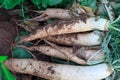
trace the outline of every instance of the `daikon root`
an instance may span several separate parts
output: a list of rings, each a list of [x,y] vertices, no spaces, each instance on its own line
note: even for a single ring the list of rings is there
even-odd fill
[[[78,3],[74,2],[73,5],[68,7],[68,9],[53,8],[49,8],[44,11],[36,11],[32,10],[32,11],[37,13],[41,15],[27,20],[41,21],[45,21],[51,18],[55,18],[64,20],[68,20],[76,17],[79,17],[79,15],[84,14],[86,14],[92,16],[94,15],[92,8],[87,7],[83,6],[82,6]]]
[[[49,8],[44,11],[34,11],[32,12],[36,12],[42,15],[29,19],[30,20],[41,21],[45,21],[51,18],[56,18],[66,20],[72,19],[70,18],[74,17],[70,11],[70,10],[63,9],[59,9],[58,7],[58,9],[54,8]]]
[[[84,14],[89,15],[89,14],[93,16],[94,15],[93,12],[91,8],[79,5],[79,3],[75,4],[69,9],[71,10],[67,9],[53,8],[49,8],[44,11],[32,11],[37,13],[41,15],[30,19],[27,20],[38,21],[45,21],[52,18],[62,19],[63,20],[67,20],[78,17],[82,14]]]
[[[104,33],[97,31],[93,31],[95,32],[83,33],[78,33],[70,34],[62,35],[52,36],[54,37],[51,36],[44,38],[51,42],[53,42],[59,44],[72,46],[75,45],[80,45],[87,46],[100,45],[101,44],[104,36]]]
[[[36,50],[42,53],[43,54],[54,57],[61,59],[68,60],[72,61],[79,64],[86,64],[85,60],[81,59],[78,57],[77,57],[69,51],[70,49],[69,48],[65,48],[65,49],[62,47],[58,47],[57,45],[57,49],[55,48],[54,47],[41,45],[42,46],[33,46],[26,49],[28,49],[33,51]]]
[[[84,47],[81,48],[77,50],[76,49],[76,53],[78,57],[83,59],[84,60],[85,60],[87,65],[91,65],[100,63],[104,61],[104,52],[103,54],[102,50],[98,49],[84,49]]]
[[[103,18],[99,18],[91,17],[86,19],[78,18],[72,20],[66,21],[64,21],[54,22],[50,24],[46,25],[45,26],[41,28],[36,30],[33,34],[31,34],[28,36],[22,38],[20,42],[25,41],[31,41],[37,39],[46,37],[51,36],[63,34],[67,34],[81,32],[89,31],[97,29],[97,30],[101,30],[106,31],[108,30],[109,21]]]
[[[100,51],[97,49],[88,49],[80,48],[75,51],[71,48],[66,47],[62,47],[56,46],[58,48],[55,48],[51,46],[39,45],[41,46],[37,46],[27,47],[25,48],[32,51],[37,51],[41,52],[41,53],[49,56],[54,57],[61,59],[68,60],[69,57],[69,60],[74,62],[78,64],[83,64],[83,65],[88,63],[86,62],[92,62],[90,61],[95,62],[99,61],[97,62],[99,62],[103,60],[104,59],[104,55],[102,51]]]
[[[105,63],[92,66],[75,66],[69,65],[55,64],[42,61],[37,61],[30,59],[8,59],[8,60],[4,62],[5,66],[10,70],[14,72],[16,72],[28,74],[34,75],[40,77],[51,80],[99,80],[103,79],[107,77],[113,72],[109,65]]]

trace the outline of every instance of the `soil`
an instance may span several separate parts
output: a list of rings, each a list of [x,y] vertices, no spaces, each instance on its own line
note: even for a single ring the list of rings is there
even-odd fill
[[[13,20],[13,16],[12,18],[4,9],[0,8],[0,55],[6,55],[10,57],[11,55],[11,46],[12,48],[13,41],[17,34],[16,28],[17,26]]]

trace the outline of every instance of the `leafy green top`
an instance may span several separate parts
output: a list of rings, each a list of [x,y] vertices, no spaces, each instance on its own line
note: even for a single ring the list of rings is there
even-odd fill
[[[106,62],[110,63],[111,67],[115,70],[116,70],[120,69],[120,15],[117,19],[109,24],[109,32],[107,32],[107,34],[105,38],[104,39],[102,46],[102,48],[105,53],[105,62]]]
[[[33,4],[39,8],[41,6],[45,8],[49,5],[50,6],[56,5],[62,2],[62,0],[31,0]],[[11,9],[17,5],[22,4],[20,3],[24,3],[25,0],[0,0],[0,3],[2,3],[2,6],[6,9]]]

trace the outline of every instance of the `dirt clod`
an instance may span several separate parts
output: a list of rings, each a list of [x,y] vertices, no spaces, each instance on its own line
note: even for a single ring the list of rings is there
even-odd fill
[[[15,23],[10,21],[10,20],[13,18],[9,16],[11,15],[7,14],[7,13],[4,9],[0,9],[0,55],[5,55],[10,56],[11,52],[11,48],[13,43],[13,40],[16,36],[17,32],[16,31],[16,27]]]

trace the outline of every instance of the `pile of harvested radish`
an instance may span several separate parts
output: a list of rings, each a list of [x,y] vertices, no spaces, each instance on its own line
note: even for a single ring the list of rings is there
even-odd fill
[[[69,61],[76,63],[78,65],[59,64],[46,62],[44,61],[40,61],[33,59],[10,59],[6,61],[4,63],[9,70],[16,72],[34,75],[40,77],[51,80],[100,80],[105,78],[109,76],[120,67],[119,65],[120,63],[119,57],[120,57],[119,53],[120,51],[118,48],[120,48],[120,35],[119,37],[120,30],[120,26],[119,28],[120,22],[120,17],[119,17],[112,21],[112,19],[107,19],[98,17],[93,13],[91,8],[79,5],[79,7],[75,6],[75,2],[73,6],[74,9],[63,9],[51,8],[47,9],[44,11],[32,11],[40,14],[42,15],[27,20],[22,23],[18,24],[22,27],[27,30],[31,32],[32,33],[28,35],[23,37],[22,38],[18,43],[29,42],[36,40],[40,43],[41,39],[45,44],[34,45],[29,47],[25,46],[18,45],[18,47],[20,47],[29,51],[38,51],[43,54],[49,56],[60,59],[66,60],[66,62]],[[52,23],[44,24],[45,25],[39,27],[39,23],[46,21],[49,19],[54,19],[52,18],[59,19],[56,21],[52,21]],[[33,22],[37,23],[36,24],[36,25],[29,24]]]

